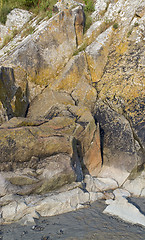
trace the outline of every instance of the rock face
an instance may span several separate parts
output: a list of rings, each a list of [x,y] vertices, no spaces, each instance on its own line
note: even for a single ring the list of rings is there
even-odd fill
[[[58,1],[57,6],[58,13],[51,18],[40,21],[36,18],[28,22],[35,31],[30,35],[26,36],[19,34],[6,46],[0,50],[0,66],[0,143],[1,197],[5,199],[8,206],[3,206],[3,199],[0,201],[2,208],[1,213],[3,217],[2,221],[9,222],[21,219],[24,223],[28,220],[34,221],[33,217],[38,217],[37,212],[43,216],[56,214],[77,209],[83,206],[83,204],[100,198],[109,199],[115,199],[110,209],[118,207],[123,203],[130,207],[126,201],[117,202],[118,195],[125,196],[131,193],[138,196],[144,196],[144,172],[140,173],[144,169],[145,153],[145,135],[144,102],[145,98],[144,57],[144,23],[145,19],[144,10],[144,1],[120,0],[116,1],[102,0],[96,1],[95,11],[92,15],[94,22],[85,34],[83,33],[85,16],[81,4],[72,1]],[[68,184],[73,184],[67,192],[68,199],[61,188]],[[107,191],[117,189],[121,185],[124,189],[112,193]],[[33,208],[28,206],[35,193]],[[28,201],[24,201],[25,195],[31,195]],[[138,190],[133,191],[134,186],[140,184]],[[19,195],[18,200],[11,195],[15,193]],[[77,186],[73,182],[79,182]],[[44,194],[48,195],[46,200]],[[56,192],[61,189],[61,193]],[[53,192],[52,196],[49,191]]]
[[[139,162],[139,158],[137,156],[135,145],[134,138],[130,124],[123,115],[118,114],[117,112],[113,110],[106,104],[99,100],[96,106],[96,113],[95,117],[98,122],[100,123],[101,133],[101,143],[103,154],[103,166],[101,174],[104,176],[105,173],[107,177],[109,173],[109,168],[116,169],[120,170],[123,174],[118,174],[118,172],[117,171],[113,173],[114,177],[120,182],[118,183],[123,183],[126,178],[132,170],[133,169],[138,165],[142,163],[143,162]],[[112,174],[112,171],[110,171],[110,178]]]
[[[6,120],[7,120],[15,116],[25,116],[28,105],[28,96],[27,87],[26,85],[26,90],[24,95],[23,92],[21,88],[16,85],[15,79],[14,72],[12,68],[1,67],[0,70],[0,110],[4,109],[5,115],[1,112],[0,117],[0,123],[3,123],[5,119]]]
[[[19,78],[19,76],[24,74],[24,72],[27,72],[27,76],[29,79],[29,81],[33,81],[38,84],[44,85],[44,86],[48,84],[48,80],[50,80],[58,75],[58,74],[62,68],[67,62],[72,55],[76,47],[76,35],[74,26],[75,20],[75,12],[66,9],[59,13],[49,20],[48,21],[44,21],[36,27],[36,29],[32,36],[29,36],[21,42],[17,48],[10,54],[8,58],[4,56],[0,59],[1,64],[9,64],[13,65],[16,73],[16,77]],[[82,12],[78,12],[77,15],[82,15]],[[68,26],[69,24],[69,30]]]
[[[108,53],[108,48],[110,44],[111,40],[112,32],[112,27],[111,27],[106,30],[106,31],[99,35],[97,39],[93,42],[86,48],[86,52],[87,60],[89,67],[93,83],[94,82],[98,82],[102,76],[104,68],[105,64],[106,65]]]

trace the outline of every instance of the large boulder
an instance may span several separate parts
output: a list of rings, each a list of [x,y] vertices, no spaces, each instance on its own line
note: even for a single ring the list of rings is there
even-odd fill
[[[108,105],[99,100],[96,105],[96,112],[95,117],[96,121],[100,123],[101,135],[101,145],[103,156],[103,167],[101,172],[101,176],[108,176],[112,177],[112,173],[114,177],[121,185],[124,181],[129,175],[133,169],[142,163],[139,159],[137,155],[135,143],[133,134],[132,129],[129,122],[128,121],[125,117],[112,110]]]
[[[74,26],[75,18],[75,14],[71,10],[65,9],[65,10],[53,16],[51,19],[42,21],[37,25],[32,22],[31,21],[30,26],[35,27],[34,33],[22,39],[20,43],[8,54],[6,53],[0,60],[0,64],[5,65],[11,64],[14,68],[16,75],[16,81],[26,73],[29,80],[34,82],[43,86],[47,85],[50,79],[53,80],[58,74],[62,68],[68,61],[72,55],[76,47],[76,35]]]
[[[59,153],[65,153],[70,155],[68,156],[72,156],[73,152],[73,138],[68,136],[67,137],[67,132],[72,133],[75,128],[75,123],[73,119],[67,118],[56,118],[49,121],[37,123],[39,125],[29,126],[29,124],[22,120],[22,125],[18,125],[18,127],[1,126],[0,131],[0,144],[1,154],[0,158],[1,164],[1,171],[6,165],[4,164],[9,164],[9,168],[15,169],[19,164],[22,166],[27,166],[32,156],[36,156],[42,158],[53,155]],[[71,129],[69,128],[71,124]],[[23,125],[24,122],[24,127]]]

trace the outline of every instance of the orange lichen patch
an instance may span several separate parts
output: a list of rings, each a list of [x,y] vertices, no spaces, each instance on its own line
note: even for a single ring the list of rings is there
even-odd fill
[[[57,90],[59,90],[72,91],[76,86],[79,81],[79,79],[77,75],[78,74],[74,72],[70,75],[69,75],[66,77],[62,79],[57,84],[52,87],[52,89]]]
[[[116,48],[116,52],[120,55],[121,54],[123,54],[127,51],[128,47],[128,43],[126,40],[125,42],[121,42]]]
[[[84,53],[80,53],[79,55],[73,57],[68,63],[64,69],[64,70],[62,73],[51,87],[54,90],[64,90],[70,93],[74,90],[79,82],[90,82],[90,76],[88,72],[86,60]]]
[[[53,76],[52,71],[50,73],[50,69],[42,69],[44,70],[40,70],[39,74],[36,74],[36,76],[34,72],[33,74],[28,76],[29,81],[31,81],[38,85],[42,86],[40,87],[44,86],[48,85],[48,84],[52,82],[50,81],[53,81],[54,74]]]
[[[124,110],[129,117],[130,117],[132,122],[136,121],[136,119],[142,119],[142,110],[138,108],[142,105],[142,103],[145,96],[145,73],[143,65],[144,47],[143,42],[137,43],[130,41],[124,37],[119,45],[118,43],[120,37],[117,33],[114,36],[113,43],[110,47],[110,50],[108,60],[104,70],[104,73],[101,79],[97,84],[97,88],[99,96],[102,100],[107,102],[113,109],[119,113],[124,114]]]

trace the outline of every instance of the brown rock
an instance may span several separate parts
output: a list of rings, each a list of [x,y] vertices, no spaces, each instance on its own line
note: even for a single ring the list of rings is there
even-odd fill
[[[77,43],[77,45],[80,45],[83,41],[83,35],[85,23],[85,17],[83,9],[79,7],[79,8],[76,9],[75,14],[75,28]]]
[[[92,176],[97,176],[101,169],[102,165],[101,147],[100,144],[100,136],[99,123],[97,126],[97,129],[94,135],[94,137],[89,149],[86,153],[83,160],[86,167],[89,172]]]

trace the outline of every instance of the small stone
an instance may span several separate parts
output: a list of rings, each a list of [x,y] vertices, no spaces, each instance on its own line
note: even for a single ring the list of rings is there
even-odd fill
[[[118,188],[119,189],[115,189],[113,192],[113,193],[115,196],[115,198],[124,197],[130,197],[131,196],[130,192],[124,189]]]
[[[36,225],[34,226],[32,226],[32,230],[39,231],[43,231],[44,229],[44,227]]]
[[[50,237],[48,236],[44,236],[40,239],[43,240],[50,240]]]
[[[62,235],[64,233],[63,229],[60,229],[57,233],[58,235]]]

